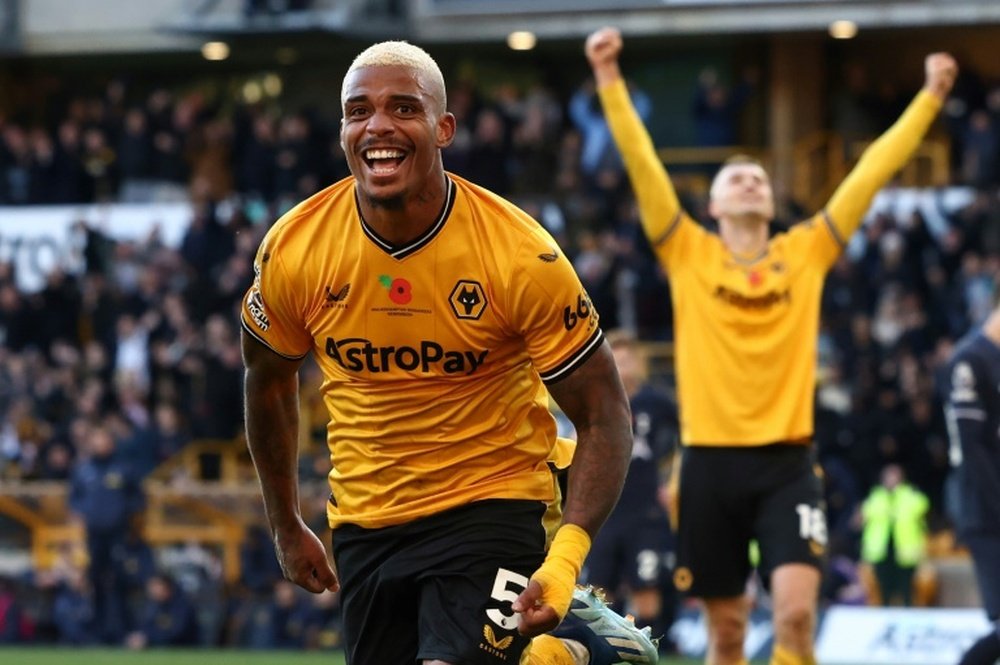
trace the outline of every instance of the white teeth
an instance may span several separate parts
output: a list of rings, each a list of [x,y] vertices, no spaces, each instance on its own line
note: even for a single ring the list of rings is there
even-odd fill
[[[400,151],[391,149],[374,149],[366,151],[365,156],[369,160],[402,158],[404,154]]]

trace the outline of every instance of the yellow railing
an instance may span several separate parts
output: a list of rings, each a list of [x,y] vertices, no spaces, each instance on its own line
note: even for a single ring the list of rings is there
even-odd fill
[[[828,131],[819,131],[805,136],[796,143],[793,149],[793,179],[791,191],[793,199],[808,211],[817,210],[824,205],[868,146],[870,141],[852,142],[846,145],[841,135]],[[895,179],[900,185],[908,187],[939,187],[947,185],[950,179],[949,153],[951,147],[946,139],[925,139]]]
[[[175,455],[164,462],[152,472],[150,479],[164,481],[180,476],[189,479],[235,483],[245,481],[253,478],[248,450],[241,436],[231,440],[202,440],[189,443]]]
[[[848,171],[843,140],[839,135],[828,131],[818,131],[807,135],[798,141],[793,148],[793,175],[791,187],[792,198],[808,210],[815,210],[822,206]]]
[[[26,526],[30,531],[32,560],[39,569],[47,569],[57,563],[67,547],[81,549],[84,536],[82,526],[70,522],[65,507],[65,499],[68,489],[67,484],[57,481],[21,483],[5,481],[3,492],[0,496],[0,513]]]
[[[950,165],[949,161],[950,145],[949,140],[938,138],[924,140],[917,149],[913,156],[901,170],[896,179],[901,186],[912,187],[940,187],[948,185],[950,180]],[[850,145],[850,157],[852,162],[857,160],[868,146],[870,142],[857,142]]]
[[[678,189],[700,196],[706,196],[714,173],[725,160],[734,155],[743,154],[759,159],[767,169],[771,167],[771,156],[767,151],[755,147],[734,145],[736,146],[695,147],[679,147],[661,148],[657,150],[658,156],[668,169],[675,168],[671,173],[671,180]],[[704,167],[696,170],[678,169],[675,167]]]
[[[755,147],[734,145],[736,146],[691,147],[681,147],[659,148],[657,153],[661,160],[668,166],[677,166],[682,165],[695,166],[699,165],[714,166],[720,165],[731,156],[739,154],[745,154],[759,159],[769,167],[770,158],[768,153],[760,148]]]
[[[240,549],[250,525],[263,523],[264,515],[259,485],[243,441],[200,441],[191,443],[155,470],[144,483],[146,508],[140,519],[144,539],[153,547],[193,542],[218,549],[222,555],[224,579],[233,583],[240,578]],[[70,513],[68,502],[69,484],[57,481],[5,481],[0,492],[0,513],[23,525],[29,533],[32,562],[37,569],[46,570],[57,564],[70,552],[75,559],[85,558],[84,529]],[[304,499],[313,502],[303,508],[303,515],[313,515],[322,510],[323,499],[329,493],[324,479],[304,479],[301,492]]]

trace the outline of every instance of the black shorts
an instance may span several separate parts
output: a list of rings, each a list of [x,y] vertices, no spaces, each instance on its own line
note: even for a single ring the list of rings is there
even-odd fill
[[[760,551],[758,569],[767,587],[774,569],[785,563],[806,563],[822,569],[827,537],[821,480],[810,445],[775,444],[756,447],[724,447],[690,446],[683,449],[680,473],[679,500],[678,554],[674,578],[677,589],[694,597],[709,598],[733,597],[743,593],[751,568],[749,550],[750,540],[757,539]]]
[[[983,605],[991,622],[1000,621],[1000,534],[977,533],[963,536],[961,541],[969,548],[975,567],[977,581]]]
[[[545,557],[546,533],[542,522],[546,507],[543,502],[522,500],[483,500],[405,524],[378,529],[367,529],[348,524],[337,527],[333,536],[333,551],[342,586],[342,608],[345,651],[348,665],[406,665],[423,660],[440,659],[456,665],[516,665],[529,640],[519,635],[511,603],[524,589],[530,575],[539,567]]]
[[[633,590],[660,589],[665,576],[669,575],[673,538],[667,516],[652,498],[653,503],[645,509],[623,514],[621,505],[613,512],[594,539],[583,569],[582,582],[606,589],[612,596],[622,584]]]

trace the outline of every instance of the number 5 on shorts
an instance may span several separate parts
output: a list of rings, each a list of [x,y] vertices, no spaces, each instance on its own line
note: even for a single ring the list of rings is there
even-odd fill
[[[527,577],[512,571],[499,567],[490,597],[504,603],[512,603],[526,587],[529,581]],[[493,608],[486,611],[488,619],[505,630],[513,630],[517,628],[518,619],[515,613],[506,614],[499,609]]]

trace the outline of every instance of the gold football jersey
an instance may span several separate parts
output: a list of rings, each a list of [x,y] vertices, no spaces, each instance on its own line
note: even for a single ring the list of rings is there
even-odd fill
[[[704,230],[681,210],[679,200],[650,137],[631,104],[624,81],[617,81],[598,90],[607,119],[626,167],[639,206],[642,226],[669,277],[674,310],[675,356],[682,443],[689,445],[759,445],[782,442],[808,442],[814,431],[813,398],[815,385],[821,296],[826,273],[838,257],[847,238],[857,229],[874,195],[914,153],[942,104],[928,91],[919,92],[899,120],[874,143],[831,198],[824,211],[771,239],[760,256],[740,257],[729,251],[718,235]]]
[[[675,316],[676,373],[682,413],[681,426],[682,441],[699,445],[756,445],[785,441],[807,441],[813,432],[812,394],[815,381],[820,302],[826,270],[841,248],[821,215],[773,238],[762,255],[741,261],[726,249],[718,235],[709,232],[682,213],[655,250],[670,276]]]
[[[365,222],[357,206],[354,178],[342,180],[295,207],[273,226],[257,251],[254,282],[244,298],[242,318],[245,331],[282,356],[294,359],[313,352],[322,370],[324,399],[329,412],[328,443],[332,459],[330,526],[348,522],[371,528],[401,523],[475,500],[494,498],[552,500],[554,487],[547,463],[553,456],[556,430],[544,384],[559,381],[584,362],[603,340],[597,315],[572,266],[550,235],[534,220],[506,200],[449,173],[447,202],[439,218],[423,235],[404,246],[391,246]]]

